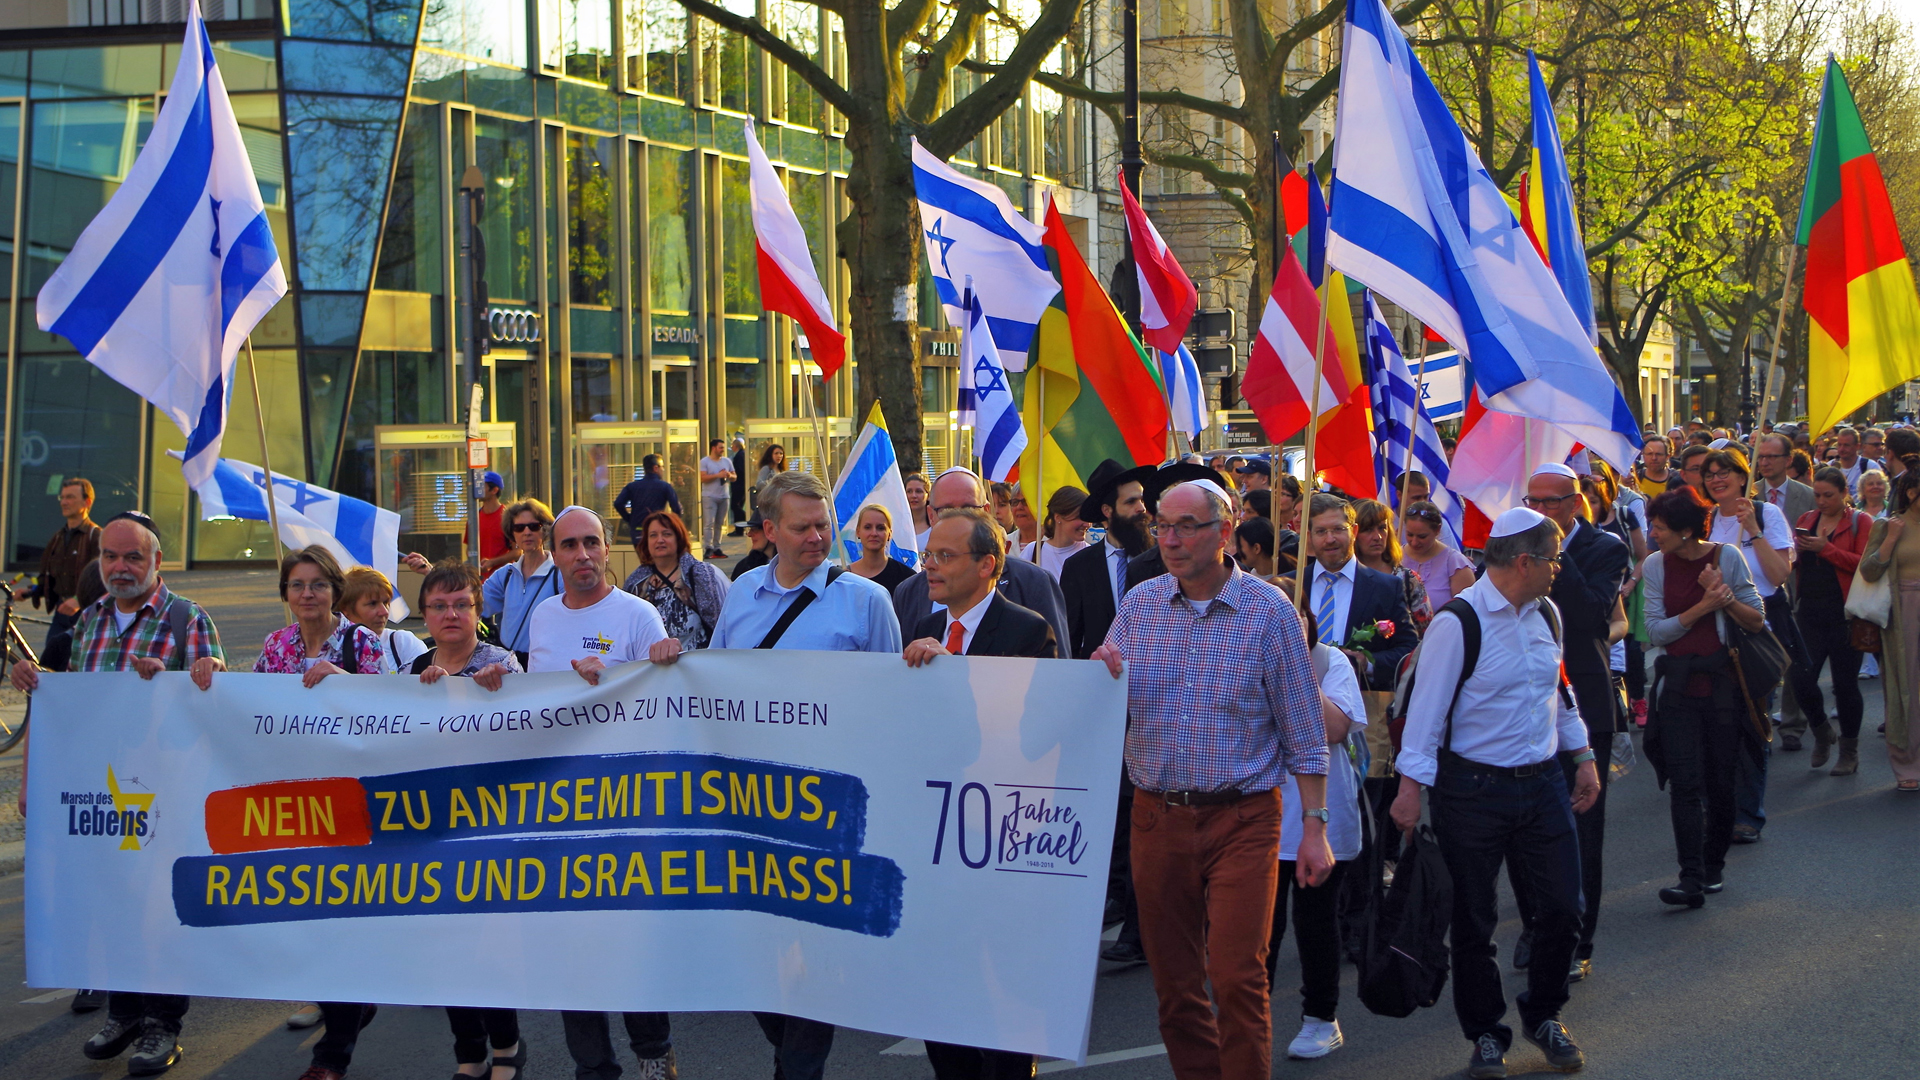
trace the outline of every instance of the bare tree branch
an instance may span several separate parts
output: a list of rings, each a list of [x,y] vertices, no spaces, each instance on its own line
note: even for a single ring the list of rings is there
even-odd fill
[[[1001,71],[926,127],[923,145],[944,160],[969,142],[1020,98],[1026,85],[1065,36],[1084,0],[1046,0],[1045,6],[1021,35],[1018,43],[1003,65]]]
[[[912,96],[907,105],[907,115],[917,122],[927,123],[950,82],[952,70],[968,53],[990,7],[989,0],[960,0],[953,10],[952,21],[945,35],[926,52]]]
[[[864,115],[864,105],[838,83],[823,67],[786,40],[767,28],[754,17],[738,15],[708,0],[677,0],[689,12],[742,35],[760,47],[800,77],[832,107],[850,117]],[[831,8],[829,4],[814,0],[819,6]]]
[[[887,50],[890,57],[899,57],[907,41],[917,35],[932,17],[939,4],[939,0],[900,0],[891,9],[886,10],[887,32]]]

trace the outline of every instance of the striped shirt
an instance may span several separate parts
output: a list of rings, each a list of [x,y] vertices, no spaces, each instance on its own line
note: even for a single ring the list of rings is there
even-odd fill
[[[1126,740],[1126,761],[1133,784],[1147,791],[1261,791],[1280,786],[1283,773],[1314,775],[1328,773],[1329,757],[1320,700],[1300,619],[1276,588],[1235,567],[1219,595],[1197,614],[1171,575],[1150,579],[1126,593],[1107,639],[1128,662],[1130,724]]]
[[[71,670],[79,672],[121,671],[131,669],[131,660],[137,657],[161,658],[168,670],[184,670],[200,657],[211,656],[225,661],[215,626],[202,608],[183,597],[176,597],[161,583],[135,614],[125,633],[120,631],[113,609],[116,601],[110,594],[81,611],[74,632]],[[185,604],[189,614],[184,653],[174,638],[167,612],[169,603]]]

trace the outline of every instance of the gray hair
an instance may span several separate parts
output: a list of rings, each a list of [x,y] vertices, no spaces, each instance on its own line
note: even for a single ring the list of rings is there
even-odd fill
[[[783,499],[790,495],[812,500],[830,501],[831,493],[822,481],[812,473],[795,470],[791,470],[775,474],[768,482],[759,488],[755,506],[763,518],[770,524],[779,524]]]
[[[977,556],[991,555],[995,560],[994,579],[998,579],[1004,571],[1006,563],[1006,549],[1002,532],[998,524],[987,512],[971,508],[952,508],[940,512],[939,520],[962,519],[970,523],[968,551]]]
[[[1489,538],[1483,550],[1485,562],[1490,567],[1506,567],[1512,565],[1519,556],[1527,555],[1542,559],[1548,558],[1558,552],[1562,536],[1559,526],[1549,519],[1523,531],[1505,536]]]

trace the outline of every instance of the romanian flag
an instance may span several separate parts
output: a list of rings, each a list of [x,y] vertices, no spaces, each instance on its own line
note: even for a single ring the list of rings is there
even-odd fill
[[[1841,67],[1829,59],[1800,215],[1797,242],[1807,247],[1804,305],[1810,319],[1808,370],[1809,418],[1814,432],[1823,432],[1872,399],[1920,375],[1920,303],[1883,179]]]
[[[1080,254],[1056,208],[1049,199],[1042,242],[1061,289],[1042,315],[1032,343],[1023,391],[1023,421],[1030,440],[1020,460],[1019,477],[1032,504],[1043,506],[1052,492],[1063,485],[1086,486],[1085,478],[1108,457],[1129,467],[1159,463],[1166,458],[1170,417],[1159,373]]]

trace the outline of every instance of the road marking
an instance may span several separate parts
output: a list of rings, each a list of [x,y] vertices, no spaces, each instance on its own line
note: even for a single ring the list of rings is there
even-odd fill
[[[1167,1052],[1163,1043],[1148,1046],[1089,1055],[1084,1066],[1069,1060],[1046,1060],[1037,1065],[1036,1073],[1050,1073],[1162,1055]],[[926,1056],[925,1041],[918,1039],[904,1039],[882,1050],[881,1055],[910,1056]]]
[[[37,996],[22,1000],[20,1004],[38,1005],[52,1003],[75,995],[77,991],[73,989],[62,989],[48,992]]]

